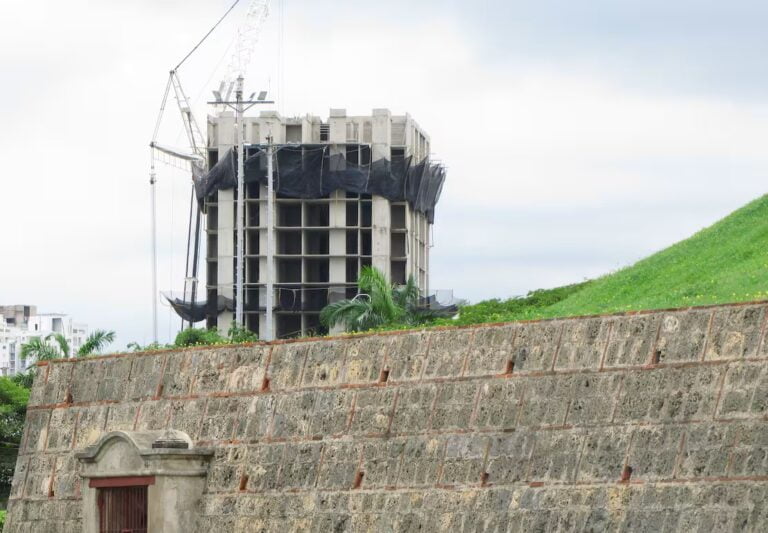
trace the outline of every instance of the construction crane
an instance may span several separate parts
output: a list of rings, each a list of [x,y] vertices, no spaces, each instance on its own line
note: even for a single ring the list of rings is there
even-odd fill
[[[157,276],[156,173],[155,162],[159,153],[186,164],[193,175],[208,171],[208,160],[206,150],[206,143],[196,120],[189,101],[179,79],[178,70],[239,3],[241,0],[236,0],[209,31],[175,67],[170,71],[150,145],[151,232],[152,262],[152,296],[153,342],[158,343],[158,322],[157,301],[158,297]],[[221,88],[228,87],[227,100],[235,82],[242,78],[250,63],[253,51],[268,13],[269,0],[252,0],[248,7],[243,21],[238,29],[234,51],[230,59]],[[187,236],[187,255],[184,285],[184,299],[194,304],[197,295],[199,254],[202,206],[195,209],[195,193],[193,182],[190,203],[190,215]],[[171,88],[175,95],[189,145],[190,153],[158,144],[159,130]],[[239,204],[238,214],[242,217],[242,204]]]

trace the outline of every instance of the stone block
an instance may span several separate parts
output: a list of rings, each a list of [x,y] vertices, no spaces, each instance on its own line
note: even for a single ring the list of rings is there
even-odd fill
[[[514,338],[519,327],[515,324],[501,326],[479,327],[474,330],[474,337],[470,348],[465,370],[465,376],[495,375],[505,373],[507,369],[508,362],[515,360],[512,348]]]
[[[192,440],[198,440],[206,405],[207,399],[202,398],[191,400],[178,400],[170,402],[168,420],[166,427],[187,433]]]
[[[103,360],[83,360],[74,365],[70,389],[73,402],[80,403],[93,402],[98,400],[98,388],[103,376]]]
[[[570,389],[571,401],[566,419],[566,424],[578,426],[610,422],[616,403],[623,379],[621,374],[591,374],[575,375],[570,381]]]
[[[428,354],[423,375],[424,379],[461,376],[465,360],[473,344],[474,329],[447,329],[433,332],[430,338]]]
[[[77,419],[77,410],[72,408],[58,408],[51,411],[50,425],[48,424],[46,449],[49,451],[63,451],[72,449],[74,434],[74,429]],[[30,414],[35,413],[32,410]]]
[[[607,483],[620,481],[626,460],[630,438],[630,432],[624,427],[613,427],[611,428],[596,428],[588,431],[580,455],[578,471],[576,479],[582,482],[600,482]]]
[[[322,454],[323,444],[318,442],[312,442],[308,443],[288,444],[283,449],[283,456],[278,485],[281,490],[296,490],[300,489],[305,490],[313,487],[318,475],[318,467],[320,463],[320,458]]]
[[[129,379],[126,385],[126,400],[135,400],[155,397],[157,393],[158,387],[161,381],[162,370],[166,360],[167,354],[149,354],[147,355],[135,355],[130,358],[132,364]]]
[[[283,460],[285,444],[263,444],[249,446],[245,466],[245,471],[248,476],[248,489],[259,491],[275,489],[278,485],[278,477],[280,468]]]
[[[291,343],[281,344],[273,346],[270,364],[268,370],[268,376],[270,380],[270,389],[275,391],[294,388],[299,386],[307,355],[310,349],[311,343],[305,342],[300,342],[296,343]]]
[[[325,341],[318,341],[309,343],[310,348],[307,354],[302,380],[301,382],[302,386],[332,386],[341,383],[344,364],[344,358],[346,345],[344,340],[329,340]]]
[[[418,487],[437,483],[445,446],[445,440],[439,437],[421,436],[407,437],[404,448],[402,464],[398,478],[398,486],[405,487]]]
[[[566,482],[571,483],[575,480],[577,465],[577,458],[582,448],[586,433],[580,430],[549,430],[547,431],[537,431],[536,436],[536,443],[531,459],[530,468],[528,479],[532,481],[555,482]]]
[[[766,305],[751,305],[720,308],[714,311],[714,315],[707,342],[705,360],[728,359],[738,359],[757,356],[758,350],[765,321]]]
[[[633,433],[627,463],[632,469],[632,480],[652,481],[673,479],[685,426],[666,425],[661,426],[637,427]]]
[[[426,359],[430,333],[426,331],[421,331],[417,332],[411,332],[394,335],[387,359],[387,363],[390,368],[389,381],[409,381],[420,380],[423,372]]]
[[[262,389],[267,370],[267,362],[269,358],[271,347],[267,346],[256,345],[252,346],[233,348],[228,352],[232,364],[232,368],[229,374],[226,389],[229,392],[234,392],[238,393],[247,392],[256,392]]]
[[[352,413],[354,394],[352,390],[321,390],[316,392],[315,396],[314,413],[309,422],[309,429],[308,434],[313,437],[328,437],[339,436],[346,432]]]
[[[612,321],[600,317],[564,321],[561,340],[555,364],[555,370],[588,369],[586,368],[599,369],[609,338]]]
[[[192,354],[192,350],[184,350],[170,352],[166,354],[165,368],[162,375],[162,397],[185,397],[189,396],[191,392],[193,375],[190,370]]]
[[[438,384],[429,383],[399,388],[398,399],[392,424],[392,433],[397,434],[408,434],[426,431],[429,427],[429,423]]]
[[[350,339],[345,341],[346,347],[346,355],[343,382],[349,384],[378,382],[381,370],[386,366],[386,359],[393,341],[393,337],[376,335]]]
[[[674,312],[665,314],[662,319],[659,335],[655,348],[660,363],[683,362],[697,361],[702,358],[711,321],[714,311],[708,309],[704,310],[692,310],[685,312]]]
[[[450,382],[437,384],[437,395],[430,422],[431,429],[439,431],[469,429],[478,395],[478,383],[473,382]]]
[[[200,432],[197,438],[204,441],[225,441],[234,439],[235,430],[242,419],[248,406],[249,399],[241,397],[231,397],[227,398],[209,398],[207,404],[200,428]]]
[[[78,462],[73,452],[61,454],[56,456],[53,480],[51,487],[51,496],[60,499],[66,499],[79,498],[79,488],[81,480],[78,468]],[[63,512],[59,515],[62,520],[67,517]]]
[[[512,349],[514,356],[514,373],[551,371],[554,360],[554,357],[558,347],[563,326],[563,321],[541,321],[521,324],[514,339]]]
[[[19,453],[31,453],[44,450],[46,446],[47,440],[49,422],[52,414],[52,410],[44,409],[37,409],[33,410],[29,410],[26,415],[25,426],[25,432],[22,438],[22,445]]]
[[[24,484],[30,464],[30,460],[37,456],[28,454],[26,455],[19,455],[17,459],[11,484],[11,488],[9,498],[12,502],[18,498],[21,498],[24,492]]]
[[[24,494],[24,498],[39,499],[48,499],[57,455],[53,454],[41,454],[37,455],[29,464],[26,480]]]
[[[393,412],[396,392],[394,388],[375,388],[377,389],[360,390],[356,392],[354,412],[348,433],[358,435],[383,435],[388,431]]]
[[[397,484],[403,453],[407,440],[403,438],[385,441],[379,440],[365,444],[363,448],[363,460],[361,468],[364,474],[361,485],[364,489],[388,487]]]
[[[344,490],[352,488],[356,474],[361,464],[362,456],[362,444],[346,441],[325,442],[323,450],[322,463],[320,464],[317,482],[317,488],[327,490]]]
[[[35,396],[41,398],[40,405],[46,405],[59,404],[65,401],[67,394],[70,389],[70,384],[74,367],[73,363],[48,362],[47,380],[40,382],[35,381],[33,388],[43,387],[42,393],[38,395],[33,394],[30,396]]]
[[[126,431],[132,431],[136,422],[136,417],[140,404],[137,402],[130,403],[123,403],[108,405],[105,429],[106,432],[119,430]]]
[[[140,431],[164,429],[167,426],[170,415],[170,410],[171,402],[166,400],[152,401],[143,401],[139,406],[138,416],[136,420],[136,430]]]
[[[728,367],[716,416],[723,418],[747,418],[768,415],[768,370],[763,363],[746,363],[732,364]]]
[[[447,439],[440,483],[446,485],[454,485],[479,484],[484,466],[484,461],[490,445],[489,436],[472,434],[466,435],[450,435]]]
[[[521,409],[523,393],[527,380],[521,379],[498,379],[486,381],[480,384],[479,394],[473,426],[479,429],[510,429],[515,427]]]
[[[107,412],[107,406],[96,405],[87,407],[77,408],[78,414],[74,447],[77,451],[96,442],[104,432],[106,424]]]
[[[685,441],[681,452],[676,478],[690,479],[725,476],[727,472],[729,459],[736,438],[731,427],[727,425],[697,424],[686,427]]]
[[[34,407],[48,403],[45,397],[46,395],[47,385],[46,380],[50,367],[54,365],[50,364],[42,366],[34,366],[28,371],[33,374],[33,386],[30,392],[28,407]]]
[[[485,471],[488,475],[487,482],[493,484],[510,484],[525,481],[528,473],[528,468],[535,443],[535,433],[526,431],[516,431],[514,432],[490,437],[490,446]]]
[[[272,422],[277,400],[277,396],[269,394],[246,398],[242,398],[246,405],[239,418],[237,427],[234,438],[238,440],[249,441],[255,441],[262,440],[268,436]]]
[[[543,426],[561,425],[565,423],[571,398],[571,390],[576,377],[572,375],[549,375],[526,380],[526,387],[523,398],[521,416],[519,422],[520,426],[532,426],[536,427]]]
[[[278,397],[274,413],[272,432],[272,437],[283,439],[301,437],[305,436],[309,434],[310,424],[314,414],[317,395],[317,391],[307,391],[283,395]]]
[[[131,373],[132,363],[133,356],[117,357],[104,359],[102,362],[102,373],[96,394],[96,399],[100,401],[123,401],[125,397]]]
[[[729,461],[728,475],[740,477],[764,477],[768,475],[768,425],[762,420],[740,422],[731,426],[731,431],[735,435],[734,444]]]
[[[641,366],[649,363],[651,358],[651,352],[654,347],[660,326],[662,315],[658,313],[652,314],[642,314],[616,317],[607,319],[611,324],[611,332],[604,360],[604,368]]]
[[[229,390],[230,380],[237,365],[250,351],[250,347],[218,347],[210,349],[190,351],[188,365],[185,370],[191,377],[190,393],[198,395],[225,392]]]

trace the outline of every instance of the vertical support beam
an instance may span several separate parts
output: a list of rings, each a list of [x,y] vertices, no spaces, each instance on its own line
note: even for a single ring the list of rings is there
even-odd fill
[[[234,240],[235,206],[233,189],[223,189],[218,191],[218,215],[217,264],[217,293],[225,298],[234,299]],[[217,118],[218,125],[216,129],[218,133],[217,145],[219,157],[223,157],[227,151],[235,147],[235,123],[234,114],[229,111],[223,111]],[[232,311],[224,311],[218,316],[217,323],[219,331],[225,334],[234,317]]]
[[[235,275],[236,295],[236,302],[235,321],[240,328],[244,325],[244,221],[244,208],[245,204],[244,199],[245,190],[244,181],[244,129],[243,116],[244,112],[243,99],[243,76],[237,77],[236,94],[237,159],[238,163],[237,170],[237,183],[236,236],[237,240],[236,251],[236,271]]]
[[[272,143],[272,138],[268,138],[267,159],[267,222],[266,226],[267,236],[267,259],[266,288],[265,331],[263,336],[264,340],[269,341],[274,340],[274,272],[274,199],[273,176],[274,172],[273,167],[274,149]]]
[[[385,198],[374,195],[372,202],[372,265],[383,272],[387,279],[391,279],[390,265],[391,233],[391,217],[389,201]],[[390,156],[391,136],[391,112],[387,109],[374,109],[372,120],[372,162],[383,158],[389,160]]]

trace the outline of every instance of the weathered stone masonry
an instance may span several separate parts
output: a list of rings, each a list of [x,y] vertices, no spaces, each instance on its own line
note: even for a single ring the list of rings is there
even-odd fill
[[[114,356],[51,363],[38,367],[12,490],[7,532],[80,531],[82,510],[76,453],[110,430],[142,431],[170,428],[188,433],[197,446],[215,449],[197,519],[197,531],[606,531],[765,531],[768,527],[768,343],[766,339],[766,303],[305,341]]]

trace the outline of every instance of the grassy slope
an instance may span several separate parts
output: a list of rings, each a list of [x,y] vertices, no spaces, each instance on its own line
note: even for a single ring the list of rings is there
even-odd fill
[[[483,302],[464,308],[459,324],[606,313],[630,310],[652,309],[755,300],[768,298],[768,194],[750,203],[708,228],[627,268],[586,283],[544,291],[536,291],[525,298],[502,301],[495,300]]]

